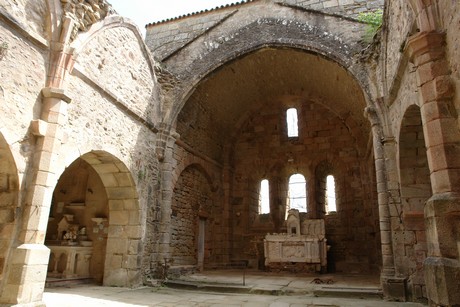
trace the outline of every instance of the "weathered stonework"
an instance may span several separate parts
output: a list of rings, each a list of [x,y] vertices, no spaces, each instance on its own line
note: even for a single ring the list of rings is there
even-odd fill
[[[372,1],[348,0],[263,0],[247,1],[148,25],[145,44],[135,24],[111,12],[105,1],[4,0],[0,7],[0,114],[0,304],[41,306],[46,276],[88,275],[103,285],[136,287],[155,283],[155,279],[205,269],[221,268],[243,263],[252,268],[264,269],[264,239],[267,234],[291,231],[286,222],[289,176],[300,173],[306,178],[306,212],[300,213],[303,218],[324,221],[327,244],[327,272],[379,274],[386,299],[428,302],[432,306],[455,306],[459,304],[459,182],[460,38],[458,32],[460,2],[448,0]],[[364,39],[367,25],[355,19],[360,12],[384,9],[384,23],[370,45]],[[286,109],[298,109],[298,137],[287,137]],[[260,182],[269,180],[270,213],[259,212]],[[331,213],[328,208],[326,176],[334,175],[337,210]],[[66,241],[76,230],[81,238],[74,244]],[[87,263],[68,258],[78,250]],[[75,270],[64,273],[66,263],[76,263]]]
[[[64,17],[72,21],[73,25],[71,31],[71,39],[75,39],[75,38],[79,31],[87,31],[90,26],[99,21],[103,19],[109,14],[115,13],[108,2],[105,0],[86,0],[82,1],[78,0],[61,0],[62,8],[64,12]]]

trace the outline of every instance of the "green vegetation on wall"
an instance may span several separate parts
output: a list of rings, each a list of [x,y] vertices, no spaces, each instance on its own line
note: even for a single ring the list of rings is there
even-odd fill
[[[374,36],[381,25],[383,20],[383,10],[380,9],[373,12],[364,12],[359,14],[358,19],[360,21],[367,24],[366,33],[364,37],[365,42],[371,42]]]

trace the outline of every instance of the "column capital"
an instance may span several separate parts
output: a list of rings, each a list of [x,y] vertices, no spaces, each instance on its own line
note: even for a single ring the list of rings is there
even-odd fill
[[[367,106],[364,110],[364,116],[368,119],[372,126],[379,126],[381,125],[380,121],[376,108],[372,106]]]
[[[411,62],[418,66],[428,62],[436,60],[442,58],[444,55],[444,51],[443,47],[445,42],[445,33],[432,31],[430,32],[420,32],[414,35],[409,38],[405,47],[405,51],[408,55]]]
[[[72,99],[68,96],[65,93],[64,89],[51,87],[46,87],[42,89],[41,93],[44,98],[55,98],[60,99],[66,102],[66,103],[70,103]]]

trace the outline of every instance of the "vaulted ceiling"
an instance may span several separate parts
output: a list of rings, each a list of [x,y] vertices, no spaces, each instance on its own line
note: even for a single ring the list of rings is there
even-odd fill
[[[363,111],[366,105],[362,90],[354,77],[338,64],[318,55],[294,49],[286,49],[264,48],[226,64],[205,78],[198,86],[186,103],[178,118],[178,131],[184,141],[193,140],[192,134],[198,133],[196,127],[200,127],[199,131],[207,131],[215,134],[215,141],[231,136],[246,116],[253,112],[257,112],[264,104],[287,97],[304,103],[313,102],[320,103],[329,109],[341,119],[358,138],[367,138],[370,130],[369,122],[363,115]]]

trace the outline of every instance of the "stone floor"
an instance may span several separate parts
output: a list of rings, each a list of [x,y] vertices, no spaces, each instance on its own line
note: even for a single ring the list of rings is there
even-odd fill
[[[414,303],[386,302],[380,298],[380,291],[377,277],[349,275],[292,275],[256,272],[245,272],[243,286],[243,271],[214,271],[192,275],[177,280],[171,281],[170,286],[163,286],[154,288],[144,287],[135,289],[97,286],[91,285],[77,285],[62,287],[45,288],[44,301],[48,307],[56,307],[125,306],[252,306],[286,307],[309,306],[319,306],[388,307],[393,306],[410,307],[423,306],[422,304]]]

